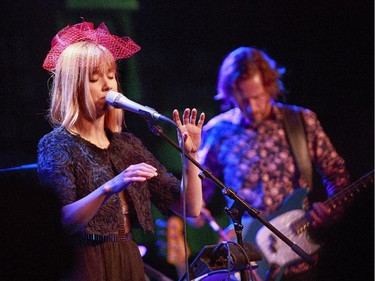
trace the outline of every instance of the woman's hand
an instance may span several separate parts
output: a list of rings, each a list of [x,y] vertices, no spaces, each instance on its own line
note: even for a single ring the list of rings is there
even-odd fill
[[[183,124],[180,119],[178,110],[173,110],[173,118],[177,126],[180,131],[183,138],[183,142],[185,147],[185,150],[189,153],[196,153],[198,150],[200,145],[201,139],[202,128],[204,123],[205,118],[205,114],[202,112],[197,123],[197,111],[195,108],[191,110],[188,108],[184,110],[183,117]],[[181,144],[181,140],[179,139],[179,140]]]
[[[157,172],[156,168],[148,164],[144,163],[138,163],[140,164],[131,165],[118,175],[106,183],[103,187],[107,194],[115,194],[123,190],[128,186],[134,182],[142,182],[157,176]]]
[[[146,163],[138,163],[140,164],[131,165],[118,175],[103,185],[84,197],[70,204],[66,205],[62,208],[62,217],[63,223],[71,233],[81,230],[94,216],[105,201],[113,195],[118,193],[134,182],[142,182],[157,176],[156,168]]]

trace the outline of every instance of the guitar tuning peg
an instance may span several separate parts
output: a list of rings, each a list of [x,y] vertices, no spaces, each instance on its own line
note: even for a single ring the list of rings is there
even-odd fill
[[[167,227],[167,223],[166,220],[161,219],[157,219],[155,222],[156,226],[158,227],[165,228]]]
[[[164,230],[157,230],[156,233],[157,236],[166,236],[166,231]]]
[[[155,245],[156,247],[165,248],[167,247],[167,243],[163,241],[159,240],[158,239],[155,243]]]

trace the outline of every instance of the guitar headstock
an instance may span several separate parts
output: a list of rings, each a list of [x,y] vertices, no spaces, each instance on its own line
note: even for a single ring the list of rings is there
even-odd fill
[[[185,265],[185,256],[184,237],[183,232],[184,234],[184,229],[183,222],[181,218],[176,216],[173,216],[168,219],[167,224],[167,260],[169,264],[176,265]],[[190,251],[187,247],[187,256],[190,257]]]

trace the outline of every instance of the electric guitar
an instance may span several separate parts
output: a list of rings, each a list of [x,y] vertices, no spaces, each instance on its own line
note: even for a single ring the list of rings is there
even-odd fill
[[[167,221],[166,230],[167,236],[167,242],[166,246],[167,254],[167,262],[175,267],[178,276],[181,276],[186,270],[185,260],[185,256],[189,257],[191,253],[189,248],[187,244],[187,255],[185,255],[184,233],[184,229],[183,222],[181,218],[177,216],[171,216]]]
[[[312,220],[310,212],[305,212],[302,208],[303,200],[307,194],[307,190],[303,189],[298,189],[284,201],[283,206],[271,216],[266,219],[289,239],[311,256],[319,250],[320,245],[313,242],[308,235],[307,229]],[[243,227],[244,241],[256,244],[264,257],[263,261],[258,263],[259,266],[257,272],[259,276],[264,277],[272,264],[283,268],[300,261],[301,257],[291,250],[289,246],[280,239],[260,222],[251,218],[246,219],[242,222]],[[355,195],[373,184],[374,180],[374,171],[371,171],[352,184],[341,190],[340,192],[322,203],[327,207],[333,210],[340,206],[344,206],[351,202]]]
[[[156,220],[156,232],[157,240],[155,245],[158,249],[158,255],[166,259],[167,262],[175,267],[177,272],[176,272],[179,276],[185,272],[185,252],[184,235],[184,231],[183,222],[181,218],[177,216],[171,216],[166,220],[162,218]],[[191,256],[190,255],[190,250],[187,245],[187,257]]]
[[[183,222],[181,218],[177,216],[171,216],[166,222],[158,219],[157,224],[158,226],[164,230],[158,232],[165,238],[166,242],[158,241],[158,245],[163,251],[168,263],[172,265],[176,268],[177,274],[178,276],[182,276],[186,272],[185,254],[184,237],[184,233]],[[202,207],[201,216],[209,225],[215,232],[219,234],[220,240],[225,241],[232,240],[224,231],[219,225],[213,217],[208,209]],[[190,249],[187,244],[187,257],[190,257],[191,253]]]

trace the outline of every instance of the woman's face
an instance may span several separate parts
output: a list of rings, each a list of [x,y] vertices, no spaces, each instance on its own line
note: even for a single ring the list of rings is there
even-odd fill
[[[99,117],[106,113],[109,109],[109,105],[106,102],[106,96],[109,90],[118,91],[116,75],[116,71],[113,67],[105,66],[93,72],[92,76],[89,79],[89,87],[92,99],[96,109],[97,117]]]

